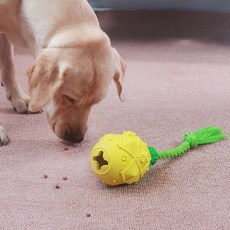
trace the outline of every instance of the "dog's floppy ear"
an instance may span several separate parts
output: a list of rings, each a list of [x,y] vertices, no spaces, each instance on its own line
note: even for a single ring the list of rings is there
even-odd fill
[[[126,70],[126,65],[125,63],[117,51],[117,50],[113,48],[113,52],[114,54],[116,67],[114,76],[113,78],[116,84],[116,88],[117,88],[118,95],[121,101],[124,102],[125,100],[125,98],[123,94],[123,82]]]
[[[37,112],[41,110],[52,98],[55,94],[58,89],[62,84],[63,78],[63,73],[60,69],[57,64],[57,54],[53,53],[56,51],[52,51],[50,52],[45,50],[40,54],[35,63],[27,72],[27,74],[29,78],[29,88],[30,98],[29,107],[29,111],[33,112]]]

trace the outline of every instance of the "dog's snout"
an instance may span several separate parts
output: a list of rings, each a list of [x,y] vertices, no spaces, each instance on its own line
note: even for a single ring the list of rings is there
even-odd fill
[[[64,133],[63,138],[65,141],[71,141],[69,142],[79,143],[83,141],[84,139],[84,134],[80,133],[72,133],[67,131],[67,132]]]
[[[87,127],[83,129],[84,128],[73,129],[67,128],[63,128],[63,126],[56,122],[52,123],[50,123],[53,131],[59,138],[65,141],[76,143],[79,143],[83,141],[84,139],[85,134],[87,130]]]

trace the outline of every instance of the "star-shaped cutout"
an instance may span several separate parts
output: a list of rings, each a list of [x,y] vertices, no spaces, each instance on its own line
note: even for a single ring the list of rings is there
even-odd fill
[[[97,161],[98,167],[99,171],[100,170],[102,166],[107,165],[108,165],[108,161],[105,160],[103,156],[103,151],[100,151],[98,155],[93,157],[93,160],[96,161]]]

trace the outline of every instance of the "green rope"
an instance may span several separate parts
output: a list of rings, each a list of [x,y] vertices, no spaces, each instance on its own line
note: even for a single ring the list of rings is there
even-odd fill
[[[190,149],[190,143],[186,141],[184,143],[177,147],[169,150],[161,151],[158,152],[158,159],[173,158],[175,158],[181,155],[186,152],[186,151]]]
[[[214,143],[222,140],[226,138],[227,137],[226,135],[222,133],[222,129],[219,127],[208,127],[194,133],[190,132],[184,135],[184,141],[182,144],[175,148],[169,150],[161,151],[157,152],[154,148],[150,147],[149,148],[150,154],[152,159],[150,163],[150,166],[156,163],[157,159],[172,158],[178,157],[179,156],[187,151],[187,150],[196,148],[199,146],[197,145]]]

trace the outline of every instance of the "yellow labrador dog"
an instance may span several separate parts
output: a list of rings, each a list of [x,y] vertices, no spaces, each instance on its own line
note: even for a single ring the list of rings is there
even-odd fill
[[[101,30],[96,15],[86,0],[0,0],[0,50],[1,84],[5,89],[7,97],[16,111],[20,113],[37,112],[47,105],[49,123],[57,136],[64,140],[78,143],[82,141],[87,130],[87,122],[89,113],[92,106],[102,100],[106,93],[109,85],[112,79],[115,81],[120,99],[123,100],[122,91],[122,82],[125,71],[125,65],[117,51],[113,48],[107,35]],[[31,52],[35,59],[35,64],[27,70],[28,77],[30,98],[25,94],[18,84],[15,75],[13,56],[13,46],[24,48]],[[7,144],[9,140],[3,128],[0,125],[0,145]]]

